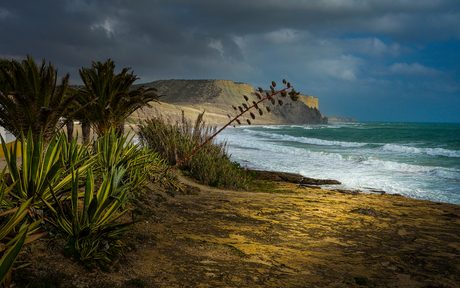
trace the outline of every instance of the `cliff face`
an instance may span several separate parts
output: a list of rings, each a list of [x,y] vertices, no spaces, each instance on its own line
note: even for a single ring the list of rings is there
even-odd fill
[[[232,109],[232,105],[239,106],[245,101],[243,97],[245,94],[249,99],[249,103],[258,100],[255,95],[255,90],[251,85],[243,83],[235,83],[229,80],[162,80],[134,86],[134,88],[138,86],[153,87],[157,89],[159,94],[165,95],[160,100],[166,104],[154,106],[163,114],[171,115],[180,114],[180,110],[185,110],[187,117],[194,118],[199,112],[206,111],[205,119],[208,123],[212,123],[218,125],[224,125],[228,120],[227,115],[235,116],[236,112]],[[273,113],[265,113],[251,122],[254,124],[322,124],[327,123],[327,118],[322,116],[318,109],[318,99],[314,97],[305,95],[301,95],[298,101],[294,102],[287,98],[283,99],[284,105],[282,106],[277,105],[273,106],[269,101],[265,101],[264,105],[269,106]],[[145,108],[142,112],[137,113],[137,117],[143,118],[152,112]]]
[[[312,97],[314,96],[304,95],[299,95],[299,100],[308,106],[312,108],[314,108],[319,109],[318,102],[318,98]]]

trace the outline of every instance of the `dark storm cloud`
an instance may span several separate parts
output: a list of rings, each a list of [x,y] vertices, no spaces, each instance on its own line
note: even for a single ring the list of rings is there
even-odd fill
[[[278,1],[274,0],[198,1],[173,0],[167,1],[44,1],[10,1],[0,5],[0,57],[22,58],[29,53],[37,59],[46,58],[59,68],[61,72],[69,72],[73,82],[78,83],[78,68],[90,66],[91,61],[104,61],[108,58],[115,60],[118,68],[132,67],[142,81],[169,78],[222,78],[246,82],[256,86],[264,86],[272,80],[286,78],[297,85],[298,90],[319,97],[323,113],[371,119],[385,115],[372,113],[372,106],[383,105],[390,110],[389,98],[399,96],[410,100],[416,97],[443,97],[459,102],[459,60],[457,50],[460,37],[460,1],[402,0],[388,1],[344,0]]]

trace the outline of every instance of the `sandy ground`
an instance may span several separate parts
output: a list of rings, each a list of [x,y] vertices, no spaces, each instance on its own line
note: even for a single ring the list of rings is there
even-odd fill
[[[154,188],[140,196],[136,207],[143,211],[142,220],[128,234],[133,250],[127,253],[125,260],[111,265],[108,272],[97,270],[88,271],[61,255],[50,247],[52,242],[45,248],[38,248],[28,254],[38,274],[49,277],[62,270],[73,287],[387,287],[460,287],[460,206],[419,200],[384,194],[368,194],[333,191],[301,187],[288,183],[275,183],[269,192],[230,191],[217,189],[197,184],[180,176],[188,194],[183,195]],[[43,264],[40,271],[37,261]]]

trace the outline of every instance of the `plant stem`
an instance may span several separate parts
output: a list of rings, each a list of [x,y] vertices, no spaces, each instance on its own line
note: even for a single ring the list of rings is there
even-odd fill
[[[293,88],[292,86],[284,88],[285,89],[279,90],[263,98],[251,106],[250,106],[231,120],[229,122],[216,132],[209,138],[192,151],[192,152],[185,157],[168,170],[166,172],[172,171],[203,147],[204,145],[210,141],[222,131],[227,127],[230,125],[245,113],[258,104],[271,97],[283,91],[285,91]]]

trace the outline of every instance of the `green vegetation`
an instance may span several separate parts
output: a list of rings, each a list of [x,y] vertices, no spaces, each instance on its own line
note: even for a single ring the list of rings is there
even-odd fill
[[[135,144],[132,137],[124,136],[123,125],[133,112],[146,106],[160,97],[150,88],[131,89],[131,85],[138,79],[129,68],[122,69],[122,73],[114,74],[115,63],[109,59],[105,62],[92,62],[91,68],[82,68],[79,73],[85,87],[78,89],[69,88],[69,74],[62,78],[61,83],[57,84],[57,69],[44,61],[38,66],[30,55],[23,61],[0,59],[0,125],[17,137],[15,145],[8,146],[2,137],[2,148],[7,166],[0,175],[0,275],[0,286],[9,287],[11,280],[11,269],[23,246],[37,239],[52,230],[55,238],[66,243],[61,253],[83,263],[97,263],[99,267],[109,267],[99,260],[109,263],[122,254],[122,248],[131,245],[123,242],[122,235],[135,221],[123,216],[132,209],[133,215],[153,214],[151,209],[144,213],[136,207],[144,197],[143,192],[148,183],[155,182],[167,185],[166,193],[173,197],[176,189],[180,188],[166,163],[172,165],[182,163],[181,159],[187,157],[181,168],[189,175],[205,185],[229,188],[247,188],[252,176],[234,162],[230,161],[225,143],[217,143],[209,140],[217,134],[216,129],[205,125],[200,114],[194,125],[182,115],[181,122],[173,123],[158,115],[139,124],[140,143]],[[81,120],[84,143],[80,145],[73,136],[73,119]],[[145,284],[141,279],[131,279],[128,285],[143,288]],[[93,143],[89,143],[89,128],[93,128],[99,136]],[[228,246],[239,257],[247,256],[235,247]],[[64,276],[56,274],[56,288]],[[197,152],[194,157],[186,156],[192,151]],[[67,136],[61,129],[67,125]],[[166,199],[157,197],[156,204]],[[194,241],[186,237],[185,241]]]
[[[66,167],[62,164],[70,160],[60,158],[69,154],[65,153],[61,153],[62,146],[67,145],[66,138],[61,134],[57,134],[52,137],[48,145],[45,144],[43,136],[40,133],[35,141],[30,129],[26,140],[22,132],[16,141],[19,145],[13,145],[9,151],[2,137],[2,145],[5,155],[10,177],[15,184],[11,194],[17,203],[21,203],[30,199],[33,207],[40,209],[44,208],[46,203],[51,202],[52,205],[54,201],[51,191],[56,191],[56,198],[68,188],[72,178],[69,168]],[[90,165],[91,158],[85,158],[85,163],[76,170],[83,174]],[[17,161],[17,153],[16,148],[20,145],[22,159],[21,166]],[[78,162],[84,161],[83,156]]]
[[[129,185],[133,191],[139,187],[143,188],[154,174],[162,174],[167,168],[164,160],[160,158],[159,154],[147,149],[147,147],[141,147],[140,143],[136,144],[133,143],[133,137],[126,136],[118,137],[114,129],[111,129],[105,136],[101,137],[92,144],[92,149],[95,159],[95,168],[103,173],[107,173],[112,169],[117,169],[126,168],[126,173],[122,179],[123,185]]]
[[[78,172],[72,173],[72,189],[70,197],[70,201],[63,201],[65,209],[60,205],[52,206],[48,206],[53,215],[52,219],[46,220],[67,235],[69,244],[67,248],[78,260],[99,259],[103,259],[109,262],[112,260],[108,257],[113,255],[115,251],[125,245],[118,240],[118,235],[135,222],[119,223],[115,221],[129,210],[123,209],[119,214],[118,211],[127,201],[127,186],[120,185],[122,177],[126,170],[122,168],[114,168],[104,175],[102,184],[95,194],[94,179],[92,170],[88,169],[86,175],[86,182],[83,199],[82,203],[79,203],[79,176]],[[56,203],[58,201],[53,192]]]
[[[207,139],[217,130],[204,124],[202,120],[204,114],[200,114],[197,118],[194,125],[182,115],[182,121],[174,123],[160,115],[144,121],[140,123],[138,135],[140,140],[143,144],[159,154],[172,165],[176,164],[179,160],[183,158]],[[184,171],[191,177],[203,184],[215,187],[245,189],[251,177],[241,168],[239,164],[231,161],[227,153],[226,143],[218,143],[211,141],[191,157],[185,160],[180,167]]]
[[[69,78],[68,74],[61,79],[60,86],[57,82],[57,70],[50,62],[47,66],[44,59],[39,67],[32,57],[28,55],[26,60],[20,62],[13,60],[0,59],[0,125],[16,137],[19,137],[22,131],[26,132],[30,130],[35,140],[41,134],[45,142],[49,141],[57,130],[61,129],[64,124],[60,119],[67,116],[68,110],[76,96],[68,86]]]
[[[158,100],[159,96],[153,92],[157,89],[140,87],[132,90],[131,86],[138,78],[133,72],[129,73],[130,68],[125,68],[118,74],[114,74],[115,62],[109,59],[105,62],[92,62],[91,68],[82,68],[79,72],[85,87],[78,91],[81,100],[81,104],[92,103],[84,108],[83,119],[85,123],[89,123],[98,135],[104,135],[111,129],[118,129],[119,135],[123,135],[124,124],[126,120],[132,113],[141,108],[146,106],[150,106],[148,102]]]

